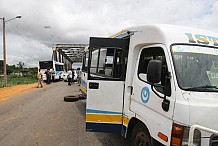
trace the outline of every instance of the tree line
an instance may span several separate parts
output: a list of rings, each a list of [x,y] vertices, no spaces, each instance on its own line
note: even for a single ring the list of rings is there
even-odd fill
[[[25,75],[23,76],[28,75],[36,75],[37,73],[38,68],[36,67],[29,68],[25,68],[25,64],[22,62],[20,62],[16,65],[8,65],[7,63],[6,68],[7,75],[20,75],[22,76]],[[4,71],[3,64],[3,60],[0,60],[0,74],[3,75]]]

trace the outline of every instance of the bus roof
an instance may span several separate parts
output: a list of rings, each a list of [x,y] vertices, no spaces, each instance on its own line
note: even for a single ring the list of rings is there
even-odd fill
[[[134,33],[134,37],[133,38],[135,43],[138,44],[146,43],[150,44],[155,43],[169,44],[170,45],[175,43],[196,44],[203,45],[218,46],[218,34],[216,33],[200,29],[193,28],[176,25],[160,24],[156,24],[154,25],[143,25],[131,27],[125,29],[111,36],[111,37],[116,38],[124,38],[128,33],[130,36],[130,32]]]
[[[128,30],[122,30],[108,37],[111,38],[122,38],[127,32],[128,34]]]

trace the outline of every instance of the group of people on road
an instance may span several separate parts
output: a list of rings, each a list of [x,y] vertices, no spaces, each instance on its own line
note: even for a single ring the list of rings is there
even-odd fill
[[[53,83],[55,78],[55,73],[53,68],[51,72],[49,68],[45,71],[46,77],[46,84],[50,84],[51,82],[51,80],[50,82],[51,78]],[[70,69],[69,69],[67,73],[68,84],[70,87],[73,82],[74,84],[74,79],[75,73],[74,75],[74,70]],[[40,70],[39,68],[37,76],[38,81],[38,85],[37,88],[42,88],[43,86],[42,84],[43,76],[42,72]],[[80,67],[79,70],[78,68],[76,72],[77,74],[77,80],[80,86],[81,74]]]
[[[55,79],[55,73],[54,69],[51,70],[51,72],[49,68],[45,71],[46,77],[46,84],[50,84],[51,82],[51,78],[52,80],[53,83]]]
[[[49,68],[45,71],[46,77],[46,84],[50,84],[51,82],[51,78],[52,80],[53,83],[55,79],[55,72],[53,68],[51,72]],[[37,88],[41,88],[44,86],[42,84],[43,76],[42,72],[40,70],[39,68],[37,76],[38,81],[38,85]]]

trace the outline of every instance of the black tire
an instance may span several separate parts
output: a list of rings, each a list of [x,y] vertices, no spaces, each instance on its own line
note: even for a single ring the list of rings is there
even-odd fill
[[[137,123],[133,128],[131,136],[131,146],[152,146],[151,141],[151,137],[146,127],[146,126],[141,123]]]
[[[85,100],[87,98],[81,94],[79,94],[79,100]]]
[[[74,102],[79,100],[79,97],[77,96],[72,96],[74,95],[70,96],[66,96],[64,97],[64,101],[69,102]]]

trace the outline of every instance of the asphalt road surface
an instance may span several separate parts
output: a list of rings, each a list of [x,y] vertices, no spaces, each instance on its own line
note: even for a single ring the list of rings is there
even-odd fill
[[[32,90],[22,94],[16,96],[4,101],[0,101],[0,146],[128,146],[129,144],[128,140],[124,139],[119,135],[105,133],[101,133],[85,132],[85,112],[86,100],[80,100],[76,102],[64,102],[64,96],[71,95],[75,95],[79,93],[79,86],[76,84],[72,86],[68,86],[66,82],[61,81],[47,85],[42,88],[36,88]]]

